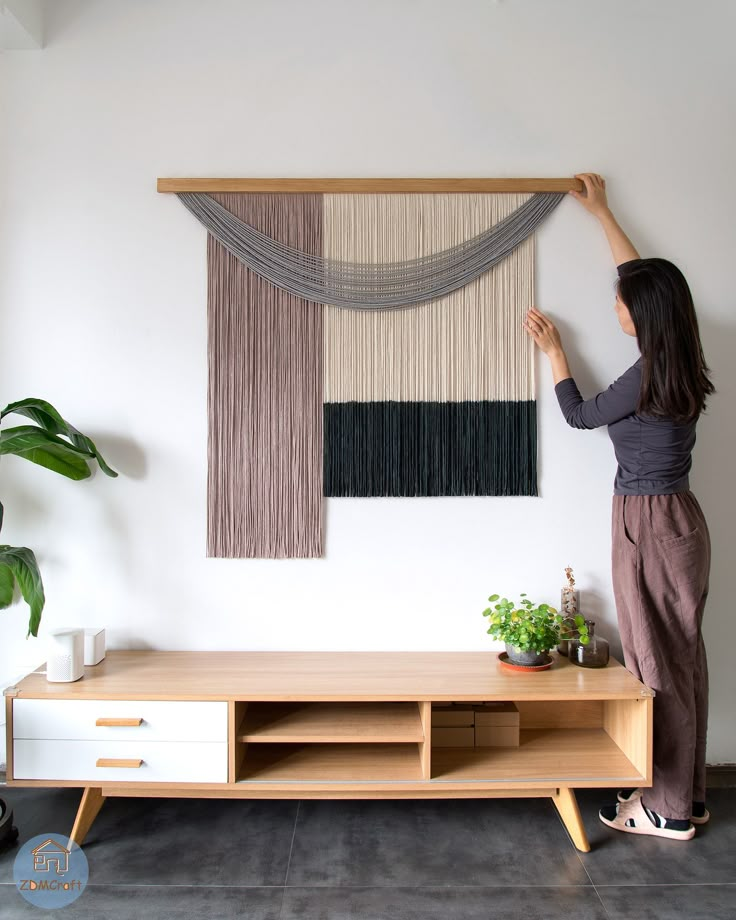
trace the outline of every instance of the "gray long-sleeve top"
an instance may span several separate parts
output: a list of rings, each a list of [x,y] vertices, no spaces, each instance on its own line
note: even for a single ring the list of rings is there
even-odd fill
[[[605,390],[589,400],[583,399],[574,380],[570,378],[560,381],[555,390],[562,413],[570,426],[581,429],[591,429],[606,425],[613,444],[618,466],[614,483],[614,494],[642,494],[647,495],[670,494],[687,490],[690,484],[688,476],[691,466],[691,456],[695,441],[696,421],[678,425],[669,419],[637,414],[636,410],[642,379],[642,358]]]

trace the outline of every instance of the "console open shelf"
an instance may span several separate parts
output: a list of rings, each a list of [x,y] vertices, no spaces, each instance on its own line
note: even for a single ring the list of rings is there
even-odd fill
[[[292,783],[311,783],[402,782],[422,780],[421,763],[417,745],[400,743],[388,744],[366,744],[335,743],[327,744],[312,743],[308,744],[260,744],[249,747],[241,768],[240,781]]]
[[[253,743],[274,742],[310,742],[394,743],[423,741],[424,737],[418,704],[410,702],[297,702],[275,703],[252,702],[241,704],[242,717],[240,721],[236,741]]]
[[[563,781],[577,787],[615,785],[637,787],[646,781],[646,776],[635,767],[604,729],[567,729],[521,730],[519,747],[436,748],[432,750],[431,765],[431,777],[433,781],[458,782],[508,782],[511,777],[518,783],[558,783]]]

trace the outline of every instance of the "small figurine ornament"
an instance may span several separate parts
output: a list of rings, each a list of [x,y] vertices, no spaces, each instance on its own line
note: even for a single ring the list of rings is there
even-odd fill
[[[563,616],[575,616],[579,611],[579,592],[574,589],[575,581],[572,568],[568,566],[564,569],[568,581],[568,585],[563,587],[561,593],[561,612]]]

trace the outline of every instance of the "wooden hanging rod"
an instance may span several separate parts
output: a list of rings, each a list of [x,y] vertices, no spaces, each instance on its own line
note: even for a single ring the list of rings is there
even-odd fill
[[[543,192],[565,192],[573,189],[583,190],[582,181],[572,178],[157,178],[157,191],[163,193],[194,192],[215,192],[346,193],[461,193],[506,192],[528,193]]]

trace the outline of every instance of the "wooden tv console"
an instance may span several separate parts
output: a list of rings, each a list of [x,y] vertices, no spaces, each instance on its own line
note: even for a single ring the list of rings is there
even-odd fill
[[[604,670],[581,669],[555,654],[553,667],[541,673],[517,673],[502,667],[495,652],[206,652],[112,651],[76,683],[48,683],[41,668],[6,690],[9,786],[85,788],[70,837],[80,845],[107,796],[325,799],[551,797],[578,850],[590,850],[573,791],[577,787],[634,787],[651,785],[652,692],[614,661]],[[453,748],[431,746],[432,703],[513,700],[521,714],[519,747]]]

